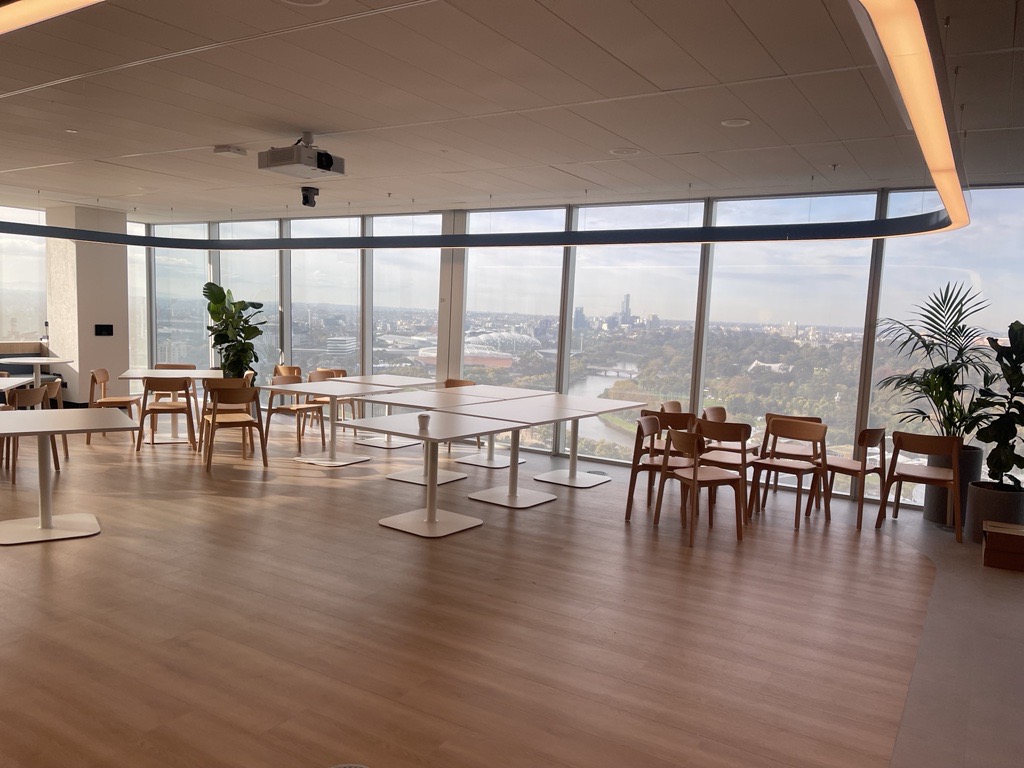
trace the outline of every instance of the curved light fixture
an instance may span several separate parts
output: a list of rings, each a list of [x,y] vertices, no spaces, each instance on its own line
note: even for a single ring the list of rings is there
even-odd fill
[[[0,35],[44,21],[103,1],[101,0],[14,0],[16,1],[0,5]]]
[[[935,67],[917,2],[913,0],[858,0],[870,19],[894,78],[935,187],[949,217],[949,224],[943,229],[956,229],[968,225],[970,218],[957,168],[935,72]]]

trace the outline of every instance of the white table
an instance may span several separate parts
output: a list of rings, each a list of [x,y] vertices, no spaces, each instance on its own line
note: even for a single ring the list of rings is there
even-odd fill
[[[535,480],[579,488],[591,487],[610,481],[610,476],[587,473],[577,474],[579,419],[600,414],[623,410],[639,409],[647,407],[647,403],[570,395],[551,394],[536,399],[582,413],[571,419],[569,465],[568,470],[556,470],[535,476]]]
[[[33,384],[35,380],[31,377],[13,376],[0,378],[0,391],[5,392],[12,389]]]
[[[118,409],[82,409],[31,410],[0,412],[0,438],[37,436],[39,491],[39,517],[4,521],[0,522],[0,546],[90,536],[100,533],[100,526],[95,516],[87,513],[52,515],[52,487],[53,477],[49,440],[50,436],[100,431],[135,431],[140,426]]]
[[[393,407],[415,408],[429,411],[434,409],[455,407],[460,405],[487,402],[494,398],[469,396],[463,393],[443,392],[436,390],[406,390],[406,391],[367,395],[359,398],[362,403],[386,403],[389,416]],[[428,473],[425,454],[423,471],[405,470],[387,475],[388,479],[426,485]],[[438,470],[438,483],[442,484],[466,478],[466,474],[447,470]],[[384,443],[384,447],[397,447],[416,444],[420,441],[392,440],[391,444]],[[381,446],[372,440],[356,441],[360,444]],[[387,435],[384,440],[391,439],[391,435]]]
[[[467,385],[469,386],[440,388],[433,391],[440,392],[448,392],[463,393],[468,395],[489,397],[498,400],[513,400],[552,394],[548,391],[492,385]],[[496,456],[495,451],[495,436],[491,435],[487,437],[487,451],[456,459],[456,463],[492,468],[505,468],[510,466],[510,458],[506,455]],[[525,463],[525,459],[520,458],[518,463]]]
[[[5,364],[33,366],[33,385],[37,387],[41,384],[41,367],[45,365],[68,363],[73,362],[73,359],[60,357],[4,357],[0,361]]]
[[[371,374],[355,376],[342,377],[337,380],[395,388],[417,387],[437,384],[436,380],[431,378],[406,376],[391,374]]]
[[[337,442],[338,400],[350,398],[356,395],[366,394],[383,391],[383,387],[372,385],[352,383],[343,378],[319,382],[261,386],[260,390],[329,398],[330,438],[329,448],[326,454],[297,456],[293,459],[297,462],[327,467],[338,467],[368,461],[371,457],[352,454],[338,454],[336,448]]]
[[[529,397],[458,407],[447,412],[513,421],[519,426],[511,434],[509,479],[507,487],[501,486],[470,494],[468,498],[515,509],[522,509],[555,500],[556,496],[552,494],[518,488],[518,474],[520,430],[529,426],[538,426],[587,416],[587,412],[573,410],[557,404],[544,397]]]
[[[438,446],[441,442],[491,434],[522,428],[520,423],[434,411],[431,415],[430,422],[425,430],[419,429],[417,413],[411,413],[360,419],[349,422],[350,426],[367,431],[414,437],[426,443],[428,481],[426,487],[426,507],[379,520],[380,525],[420,536],[433,538],[444,536],[481,525],[483,520],[437,508],[437,484]]]

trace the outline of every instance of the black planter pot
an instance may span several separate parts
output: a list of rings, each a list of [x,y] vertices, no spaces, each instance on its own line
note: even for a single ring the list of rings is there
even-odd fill
[[[971,483],[980,480],[983,460],[983,451],[978,446],[964,446],[961,451],[960,462],[960,497],[962,520],[966,512],[968,490]],[[927,486],[925,490],[923,514],[925,520],[943,525],[947,525],[947,491],[942,488]],[[949,468],[950,462],[942,457],[929,457],[928,465]]]
[[[1024,491],[1020,491],[989,481],[971,482],[969,487],[965,529],[965,536],[975,543],[982,543],[983,523],[987,520],[1016,524],[1024,524]]]

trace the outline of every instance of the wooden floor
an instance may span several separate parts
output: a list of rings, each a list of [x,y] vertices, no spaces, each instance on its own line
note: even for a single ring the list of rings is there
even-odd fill
[[[211,474],[183,446],[146,446],[135,455],[124,436],[96,437],[90,448],[78,437],[53,495],[58,511],[90,511],[99,517],[104,531],[95,538],[0,548],[0,766],[305,767],[357,763],[374,768],[483,767],[664,768],[671,766],[886,766],[893,748],[934,576],[931,561],[889,536],[856,532],[844,507],[828,527],[817,514],[798,534],[792,528],[793,495],[780,492],[737,542],[727,493],[711,532],[702,514],[694,550],[684,546],[674,487],[657,530],[638,490],[633,522],[623,523],[626,473],[606,466],[589,467],[613,475],[612,483],[581,491],[533,482],[532,475],[553,466],[548,457],[528,455],[522,485],[557,493],[558,501],[519,512],[470,502],[467,493],[506,483],[506,471],[465,467],[471,477],[440,488],[441,506],[484,518],[484,526],[447,538],[429,541],[378,526],[377,519],[423,505],[424,488],[383,479],[387,472],[418,465],[419,449],[363,449],[374,461],[336,470],[298,464],[285,426],[272,446],[271,469],[238,458],[235,438],[224,436]],[[33,447],[25,445],[16,487],[0,474],[0,519],[35,516],[37,493]]]

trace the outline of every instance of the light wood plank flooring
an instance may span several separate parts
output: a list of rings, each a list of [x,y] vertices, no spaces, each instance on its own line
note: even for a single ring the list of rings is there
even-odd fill
[[[441,506],[484,518],[484,526],[440,540],[425,540],[378,526],[377,519],[423,505],[423,487],[384,480],[385,473],[419,465],[419,450],[361,448],[373,461],[334,470],[294,463],[291,431],[283,425],[272,444],[271,469],[239,458],[236,438],[221,437],[211,474],[185,447],[160,445],[133,452],[124,436],[95,437],[90,448],[78,437],[53,495],[59,511],[95,512],[104,529],[97,538],[0,548],[0,766],[260,767],[286,768],[359,763],[375,768],[565,767],[618,768],[817,766],[865,768],[890,764],[936,569],[928,558],[891,535],[854,531],[849,505],[838,505],[830,527],[818,513],[796,534],[792,528],[793,495],[781,491],[736,543],[730,496],[723,492],[714,529],[702,514],[694,549],[686,548],[678,514],[678,487],[672,487],[657,530],[639,489],[632,523],[623,523],[627,473],[616,467],[590,465],[614,478],[597,489],[579,490],[535,483],[531,475],[565,463],[529,454],[521,484],[558,494],[558,501],[519,512],[468,501],[467,493],[506,483],[506,471],[464,467],[470,478],[440,487]],[[23,445],[17,487],[0,473],[0,519],[36,515],[35,446]]]

